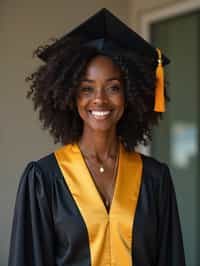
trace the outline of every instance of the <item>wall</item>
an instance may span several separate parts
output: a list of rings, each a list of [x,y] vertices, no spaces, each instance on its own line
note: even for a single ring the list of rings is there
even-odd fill
[[[128,21],[128,0],[123,0],[123,7],[120,0],[102,0],[66,1],[62,0],[58,1],[39,0],[29,1],[21,0],[15,1],[7,0],[5,1],[0,1],[0,26],[1,40],[0,59],[1,57],[0,70],[1,75],[0,84],[0,189],[0,207],[1,211],[0,224],[0,266],[7,265],[8,249],[10,236],[11,222],[18,181],[22,171],[28,161],[36,159],[55,149],[55,147],[47,132],[42,131],[36,115],[33,111],[32,104],[25,97],[28,86],[23,79],[38,65],[38,61],[32,58],[32,52],[36,47],[52,37],[58,37],[91,15],[99,9],[103,7],[107,7],[126,22]]]

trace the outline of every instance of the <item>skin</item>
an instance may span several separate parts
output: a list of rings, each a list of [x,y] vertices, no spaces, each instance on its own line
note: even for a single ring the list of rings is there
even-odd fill
[[[113,174],[116,156],[118,151],[118,139],[116,133],[116,127],[118,122],[123,115],[125,102],[124,97],[124,88],[121,71],[118,66],[114,64],[110,58],[105,56],[97,56],[90,61],[82,78],[77,98],[77,107],[79,114],[83,121],[83,133],[79,143],[79,145],[86,159],[88,165],[91,171],[98,190],[104,199],[110,198],[110,203],[113,195]],[[94,111],[109,111],[109,114],[101,116],[95,115]],[[99,163],[103,163],[105,170],[104,174],[99,173]]]

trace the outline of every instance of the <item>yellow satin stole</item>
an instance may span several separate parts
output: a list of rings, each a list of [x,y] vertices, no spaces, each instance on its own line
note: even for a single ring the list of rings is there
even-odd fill
[[[127,153],[121,143],[120,148],[119,161],[114,193],[109,213],[107,211],[85,163],[79,148],[75,143],[74,145],[66,145],[55,152],[56,159],[70,191],[78,207],[86,225],[88,233],[90,253],[91,257],[91,266],[118,266],[132,266],[132,243],[134,240],[132,232],[133,232],[134,220],[141,183],[142,169],[142,161],[141,156],[137,153]]]

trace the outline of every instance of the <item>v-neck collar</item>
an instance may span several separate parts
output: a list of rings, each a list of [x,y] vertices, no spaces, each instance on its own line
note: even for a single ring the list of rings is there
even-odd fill
[[[82,200],[88,206],[90,206],[90,210],[96,213],[100,213],[106,216],[110,216],[115,210],[118,204],[124,202],[127,195],[127,191],[126,191],[129,186],[130,179],[134,178],[134,174],[135,176],[139,170],[136,166],[135,168],[133,157],[140,156],[136,153],[130,153],[126,152],[122,144],[120,142],[119,154],[118,167],[116,177],[113,196],[109,212],[107,210],[105,206],[102,198],[97,188],[86,164],[83,158],[82,154],[78,145],[76,144],[70,144],[63,147],[56,151],[55,154],[56,157],[66,182],[69,187],[72,194],[75,200]]]
[[[111,211],[113,203],[114,203],[114,199],[116,192],[116,186],[120,175],[119,172],[119,163],[121,158],[122,148],[123,148],[121,143],[119,143],[119,155],[117,159],[117,163],[116,172],[115,182],[113,182],[114,189],[110,206],[109,210],[107,210],[103,200],[102,196],[95,183],[95,181],[90,171],[82,153],[80,147],[76,144],[73,145],[72,150],[73,150],[78,153],[79,153],[82,160],[80,158],[80,161],[82,161],[84,165],[82,166],[85,168],[87,168],[87,172],[89,172],[83,177],[85,178],[92,181],[91,184],[93,191],[94,194],[98,194],[95,197],[94,201],[96,202],[98,199],[99,203],[99,207],[101,204],[102,210],[103,208],[107,215],[109,215]]]
[[[122,144],[120,144],[120,150],[118,168],[116,180],[113,197],[109,213],[107,211],[86,165],[82,157],[79,147],[76,144],[72,145],[67,145],[61,148],[54,153],[58,164],[68,187],[84,221],[87,228],[91,258],[91,266],[104,265],[108,262],[114,262],[118,265],[132,266],[132,243],[134,240],[132,235],[137,204],[141,185],[142,169],[142,161],[141,156],[137,153],[132,152],[130,153],[126,152]]]

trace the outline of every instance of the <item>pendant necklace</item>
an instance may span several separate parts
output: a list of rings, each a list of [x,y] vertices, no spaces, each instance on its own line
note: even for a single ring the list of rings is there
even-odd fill
[[[112,176],[109,188],[110,192],[113,188],[115,179],[117,171],[118,162],[119,158],[119,145],[118,143],[117,154],[115,157],[115,160],[113,170]],[[93,168],[93,166],[88,158],[90,158],[80,149],[80,150],[87,165],[90,172],[92,171],[89,169]],[[105,168],[102,162],[102,161],[99,160],[99,158],[98,158],[99,164],[98,171],[100,174],[104,174],[105,172]],[[107,196],[104,196],[104,203],[107,209],[108,209],[111,203],[111,199]],[[94,175],[92,173],[91,174],[94,178]]]
[[[99,157],[98,160],[100,165],[99,167],[99,171],[102,175],[105,171],[105,170],[104,166],[102,162],[101,163]],[[84,156],[86,159],[86,155],[81,151],[81,152]],[[116,164],[116,160],[115,158],[115,162]],[[119,149],[118,152],[116,153],[119,153]],[[119,155],[115,156],[118,157],[118,156]],[[80,148],[80,150],[81,150],[81,149]]]
[[[99,171],[100,173],[104,173],[105,171],[104,167],[102,166],[104,165],[100,165]]]
[[[102,162],[100,162],[99,171],[102,175],[105,171],[105,169]],[[117,155],[115,159],[114,171],[115,173],[116,163],[117,159],[118,161],[119,148],[119,146],[117,150]],[[99,159],[98,158],[98,160],[99,160]]]
[[[113,175],[111,180],[110,189],[113,189],[114,184],[117,172],[117,168],[119,159],[119,148],[117,154],[118,155],[116,155],[114,167],[113,171]],[[106,208],[108,209],[111,204],[111,199],[107,197],[106,196],[104,203],[105,201]]]

